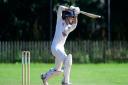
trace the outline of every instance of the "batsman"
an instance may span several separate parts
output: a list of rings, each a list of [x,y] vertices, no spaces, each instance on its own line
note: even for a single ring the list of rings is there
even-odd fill
[[[57,15],[56,28],[55,33],[51,47],[51,51],[53,55],[55,58],[55,67],[50,69],[48,72],[44,73],[41,74],[41,78],[43,82],[44,85],[48,85],[48,81],[49,79],[54,77],[62,73],[64,74],[63,78],[61,82],[62,85],[71,85],[70,80],[70,74],[72,63],[72,54],[66,54],[64,46],[67,38],[70,33],[74,30],[75,30],[76,27],[78,22],[77,17],[80,12],[80,11],[79,7],[76,7],[72,6],[68,7],[62,6],[60,5],[58,8]]]

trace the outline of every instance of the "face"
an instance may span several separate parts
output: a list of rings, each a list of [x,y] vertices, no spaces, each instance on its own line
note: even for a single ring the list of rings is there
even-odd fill
[[[66,21],[67,24],[71,24],[71,26],[74,22],[75,18],[73,17],[67,17],[65,21]]]

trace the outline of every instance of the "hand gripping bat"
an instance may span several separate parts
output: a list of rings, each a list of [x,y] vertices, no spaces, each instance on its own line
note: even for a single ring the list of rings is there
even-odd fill
[[[98,18],[102,18],[100,17],[102,16],[94,14],[82,11],[80,11],[80,14],[82,14],[94,19]],[[59,6],[63,6],[61,5],[57,5],[57,7]],[[67,8],[68,8],[68,7],[67,6]]]

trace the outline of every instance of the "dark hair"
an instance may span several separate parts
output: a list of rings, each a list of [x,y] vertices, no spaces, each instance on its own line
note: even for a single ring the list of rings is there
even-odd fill
[[[74,10],[65,10],[67,11],[63,11],[62,14],[62,19],[65,19],[67,17],[75,17],[76,16]]]

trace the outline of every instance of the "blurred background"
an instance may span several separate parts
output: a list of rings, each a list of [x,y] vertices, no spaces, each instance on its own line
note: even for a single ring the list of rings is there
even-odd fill
[[[21,51],[24,50],[29,50],[31,53],[31,61],[33,62],[37,62],[50,63],[54,62],[50,49],[51,42],[53,38],[55,30],[57,5],[59,4],[64,5],[72,5],[80,7],[81,10],[84,11],[100,15],[102,16],[102,19],[92,19],[88,17],[81,14],[78,17],[79,20],[78,25],[75,31],[70,34],[67,41],[65,46],[67,53],[72,53],[73,57],[74,63],[98,63],[102,62],[106,63],[113,62],[128,62],[128,36],[127,38],[128,32],[128,26],[127,22],[128,22],[127,4],[126,0],[72,0],[0,0],[0,62],[9,63],[21,62]]]

